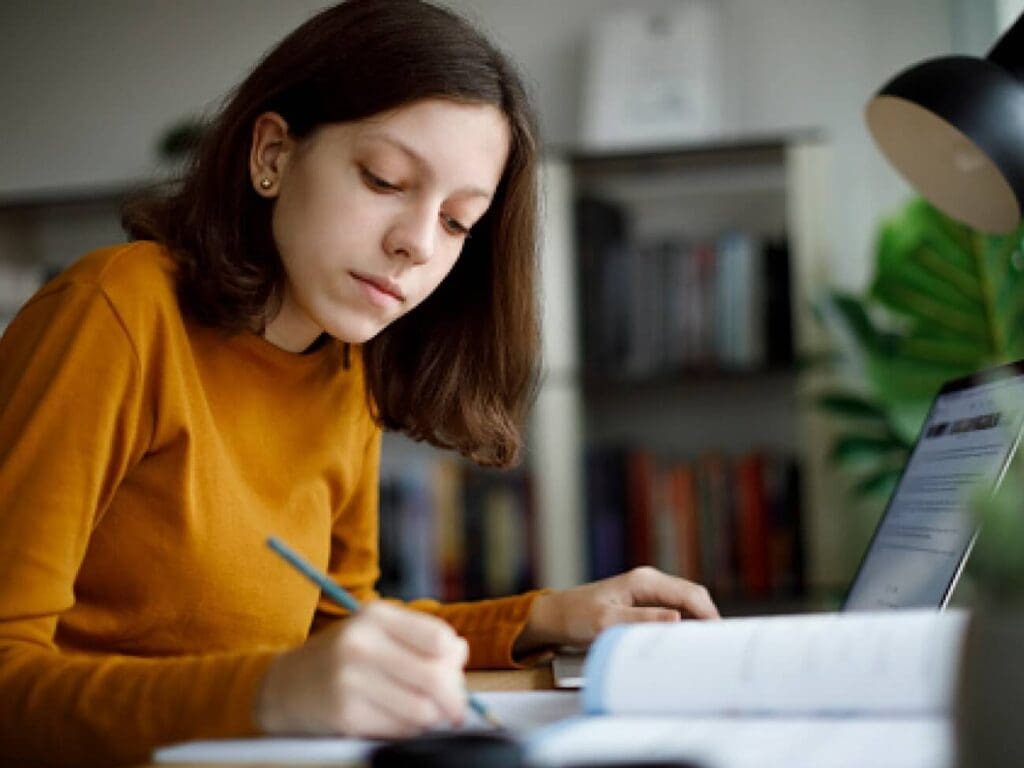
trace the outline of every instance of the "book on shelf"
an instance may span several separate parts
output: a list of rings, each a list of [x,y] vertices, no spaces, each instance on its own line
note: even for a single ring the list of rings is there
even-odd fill
[[[560,722],[534,736],[532,760],[538,765],[559,764],[566,760],[694,760],[697,764],[730,767],[773,765],[798,766],[947,765],[952,749],[950,721],[967,615],[956,611],[908,610],[879,613],[837,613],[726,619],[721,621],[638,624],[615,626],[600,635],[584,661],[583,716]]]
[[[790,365],[793,361],[792,318],[789,256],[785,238],[766,238],[739,229],[726,231],[716,238],[694,240],[672,235],[648,238],[637,238],[621,205],[585,195],[575,201],[576,239],[580,262],[580,303],[584,367],[587,374],[598,379],[642,378],[693,370],[749,371]]]
[[[753,451],[734,457],[711,452],[687,461],[661,459],[645,448],[618,446],[591,447],[585,457],[585,480],[589,577],[602,578],[634,566],[649,565],[706,585],[717,599],[758,600],[799,597],[803,591],[803,556],[799,502],[799,475],[794,458],[767,451]]]
[[[416,457],[382,468],[380,487],[380,581],[377,589],[385,596],[407,599],[431,597],[447,601],[478,599],[501,596],[530,589],[534,584],[534,561],[532,549],[532,507],[528,475],[522,471],[502,472],[474,467],[456,457],[439,456],[426,458]]]

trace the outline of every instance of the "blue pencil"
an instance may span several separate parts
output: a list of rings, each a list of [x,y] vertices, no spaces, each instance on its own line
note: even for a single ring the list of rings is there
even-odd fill
[[[319,586],[329,598],[342,607],[353,613],[358,612],[360,608],[360,604],[349,592],[320,572],[279,539],[275,537],[269,537],[267,541],[269,547],[306,577]],[[494,727],[501,727],[500,723],[481,700],[471,692],[467,692],[467,700],[470,707],[479,715]]]

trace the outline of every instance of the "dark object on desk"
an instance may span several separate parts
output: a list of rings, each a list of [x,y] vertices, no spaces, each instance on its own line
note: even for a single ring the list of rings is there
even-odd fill
[[[370,768],[521,768],[525,765],[522,746],[509,738],[495,733],[482,732],[430,734],[407,740],[393,742],[377,748],[371,755]]]
[[[971,618],[964,644],[956,709],[958,768],[988,768],[992,766],[1018,766],[1024,764],[1024,667],[1020,660],[1020,650],[1024,644],[1024,612],[1021,607],[1004,605],[975,611]]]
[[[873,97],[867,106],[866,118],[873,137],[889,161],[930,202],[952,218],[985,233],[1010,233],[1020,225],[1024,202],[1024,15],[1020,16],[983,59],[966,56],[946,56],[919,63],[898,74]]]

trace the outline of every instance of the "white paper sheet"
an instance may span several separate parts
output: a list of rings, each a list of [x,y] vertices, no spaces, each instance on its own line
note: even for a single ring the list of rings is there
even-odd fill
[[[251,763],[335,764],[341,762],[356,763],[365,758],[378,742],[359,739],[331,738],[266,738],[197,741],[163,747],[155,751],[153,758],[156,763]],[[579,693],[558,691],[515,691],[511,692],[486,692],[477,694],[503,726],[514,733],[525,735],[537,728],[580,714]],[[470,710],[464,729],[487,729],[491,728]]]
[[[729,619],[719,622],[685,622],[671,625],[635,624],[601,637],[585,662],[586,689],[583,696],[585,709],[592,713],[703,715],[762,714],[800,716],[810,714],[939,715],[949,711],[954,693],[956,668],[967,616],[956,612],[906,611],[878,613],[852,613]]]
[[[541,768],[579,762],[597,765],[620,760],[690,760],[707,768],[764,768],[769,765],[795,768],[950,768],[953,764],[953,728],[945,718],[736,718],[628,717],[604,716],[578,718],[532,733],[527,740],[530,764]]]

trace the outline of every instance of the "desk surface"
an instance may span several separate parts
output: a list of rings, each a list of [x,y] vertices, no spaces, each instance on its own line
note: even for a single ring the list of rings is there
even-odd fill
[[[546,664],[534,668],[521,670],[473,671],[467,673],[467,686],[472,691],[490,691],[547,690],[554,689],[551,666]],[[217,764],[194,764],[188,768],[252,768],[251,765],[236,765],[221,763]],[[157,764],[144,764],[138,768],[158,768]],[[289,768],[284,766],[263,765],[259,768]]]

